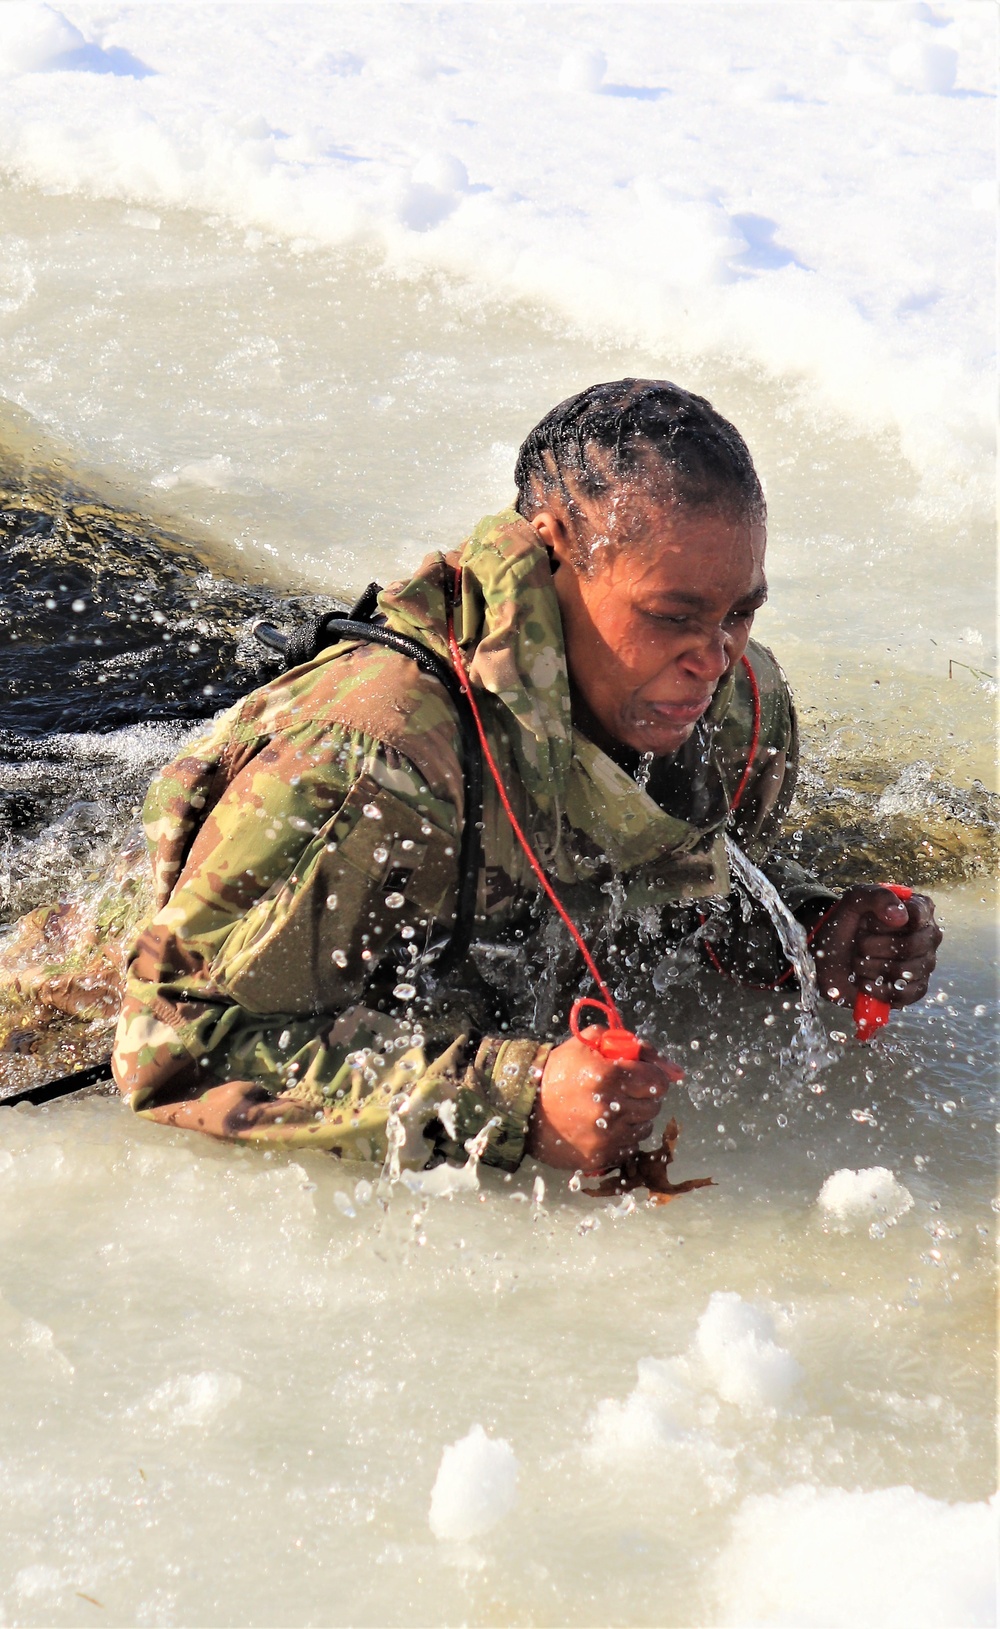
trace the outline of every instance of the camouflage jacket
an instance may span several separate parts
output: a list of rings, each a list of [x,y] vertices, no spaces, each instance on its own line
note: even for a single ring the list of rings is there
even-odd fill
[[[587,987],[486,774],[475,943],[463,968],[438,980],[428,953],[453,923],[464,790],[456,712],[442,685],[401,654],[369,643],[344,642],[251,694],[154,780],[143,811],[159,907],[134,946],[114,1054],[115,1079],[138,1112],[196,1098],[227,1081],[250,1082],[281,1102],[282,1114],[235,1134],[321,1148],[355,1159],[384,1156],[390,1108],[403,1103],[403,1161],[423,1165],[430,1154],[461,1157],[466,1138],[482,1132],[486,1161],[513,1170],[523,1154],[526,1124],[546,1054],[565,1026],[566,1000]],[[458,558],[462,569],[455,627],[508,795],[548,874],[598,950],[614,951],[607,923],[639,919],[653,939],[682,936],[698,923],[691,903],[730,893],[723,836],[752,741],[753,702],[741,667],[726,675],[692,739],[676,757],[654,765],[647,789],[574,727],[561,624],[547,554],[520,516],[509,511],[483,521],[456,557],[429,556],[411,581],[382,590],[377,608],[390,627],[448,657],[446,596]],[[794,713],[786,684],[770,652],[752,642],[748,652],[760,691],[760,734],[734,831],[749,853],[762,863],[793,789],[797,746]],[[771,863],[769,873],[793,910],[827,891],[791,863]],[[736,911],[730,940],[748,936]]]

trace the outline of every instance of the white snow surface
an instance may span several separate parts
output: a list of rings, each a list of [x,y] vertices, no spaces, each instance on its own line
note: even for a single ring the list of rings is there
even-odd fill
[[[873,433],[894,432],[934,501],[961,507],[985,487],[993,424],[992,349],[996,7],[982,0],[946,5],[880,3],[528,5],[43,5],[11,0],[0,8],[0,168],[28,185],[145,205],[134,224],[157,230],[156,209],[182,207],[308,251],[357,243],[402,277],[433,268],[465,282],[479,298],[526,299],[588,336],[654,347],[668,376],[697,354],[719,354],[799,383],[812,410]],[[14,259],[0,304],[25,299]],[[219,470],[192,466],[177,479],[217,482]]]
[[[721,1624],[792,1629],[918,1629],[992,1629],[996,1622],[995,1562],[997,1502],[947,1503],[903,1485],[868,1492],[796,1485],[777,1495],[752,1495],[745,1499],[734,1521],[731,1542],[716,1565],[722,1608],[718,1620]]]
[[[517,1501],[518,1464],[513,1450],[507,1440],[490,1438],[480,1424],[475,1424],[464,1438],[444,1448],[431,1498],[429,1521],[433,1533],[439,1540],[465,1543],[488,1532],[513,1509]]]

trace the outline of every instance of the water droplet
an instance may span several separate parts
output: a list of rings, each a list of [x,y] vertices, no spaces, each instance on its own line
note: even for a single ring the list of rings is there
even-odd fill
[[[383,845],[379,845],[373,851],[373,858],[375,862],[381,864],[388,860],[389,856],[389,850]]]
[[[545,1184],[544,1180],[540,1175],[536,1175],[534,1179],[532,1191],[532,1202],[535,1207],[541,1207],[544,1201],[545,1193]]]
[[[431,825],[424,821],[421,825],[420,830],[422,835],[427,836],[431,835],[432,829]]]
[[[331,954],[331,958],[335,965],[341,968],[347,967],[348,962],[348,958],[345,952],[341,949],[335,949]]]
[[[329,910],[334,910],[337,908],[338,900],[338,895],[335,893],[331,893],[327,896],[326,905]]]
[[[382,820],[382,813],[378,806],[372,803],[363,806],[363,815],[369,819],[378,820]]]
[[[411,984],[403,982],[396,985],[393,990],[393,996],[399,1000],[410,1000],[416,995],[416,988]]]
[[[580,1191],[582,1184],[580,1172],[575,1172],[569,1179],[567,1184],[569,1191],[575,1193]]]
[[[415,931],[411,926],[407,925],[401,929],[401,937],[405,940],[411,940],[414,936]]]
[[[78,614],[86,610],[86,602],[81,599],[75,599],[72,603],[72,611]]]
[[[385,896],[385,904],[387,908],[394,910],[401,909],[405,903],[405,898],[403,894],[397,891],[394,891]]]
[[[951,1115],[955,1113],[957,1105],[954,1100],[947,1100],[941,1104],[943,1112],[947,1115]]]

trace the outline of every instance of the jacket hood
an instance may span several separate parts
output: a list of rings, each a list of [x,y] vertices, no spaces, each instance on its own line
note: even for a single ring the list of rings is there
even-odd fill
[[[455,630],[474,686],[494,696],[508,716],[503,720],[510,736],[518,768],[533,799],[545,810],[562,802],[573,754],[570,691],[562,627],[548,556],[532,528],[512,509],[482,520],[456,556],[429,556],[409,582],[389,586],[379,597],[379,608],[394,629],[422,641],[450,664],[447,635],[447,602],[453,593],[456,565],[461,569],[461,586],[454,613]]]

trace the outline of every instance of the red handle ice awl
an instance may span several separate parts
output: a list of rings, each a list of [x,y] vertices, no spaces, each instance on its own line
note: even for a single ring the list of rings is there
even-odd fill
[[[572,1035],[608,1060],[634,1062],[642,1057],[643,1043],[638,1036],[623,1027],[617,1010],[608,1004],[586,996],[574,1001],[570,1014],[570,1028]],[[580,1027],[580,1011],[586,1007],[593,1007],[607,1018],[609,1027],[594,1035],[582,1035]],[[675,1085],[683,1079],[683,1071],[661,1058],[656,1058],[658,1066]]]
[[[589,997],[583,997],[574,1002],[570,1014],[570,1029],[572,1034],[606,1058],[618,1061],[636,1061],[641,1057],[642,1043],[636,1035],[622,1026],[620,1017],[616,1010],[608,1004]],[[593,1007],[606,1017],[609,1027],[595,1036],[583,1036],[580,1029],[580,1011],[586,1007]]]
[[[854,1002],[853,1015],[856,1028],[856,1036],[859,1041],[866,1041],[872,1038],[876,1031],[888,1023],[891,1011],[890,1005],[864,992],[858,994]],[[884,883],[879,885],[893,893],[901,900],[907,900],[912,896],[913,890],[907,886]]]

